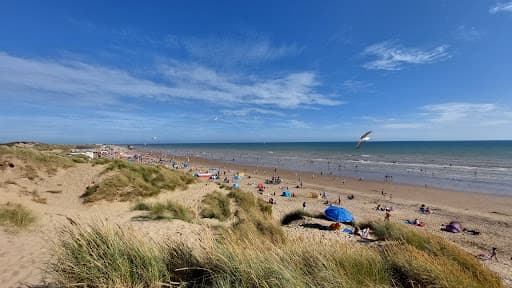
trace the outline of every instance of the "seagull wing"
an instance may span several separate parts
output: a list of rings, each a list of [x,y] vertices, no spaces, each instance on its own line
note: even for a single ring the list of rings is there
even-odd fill
[[[372,133],[371,129],[370,131],[368,131],[361,136],[360,139],[364,139],[365,138],[371,133]]]
[[[360,140],[357,142],[356,149],[359,149],[360,147],[364,142],[363,140]]]

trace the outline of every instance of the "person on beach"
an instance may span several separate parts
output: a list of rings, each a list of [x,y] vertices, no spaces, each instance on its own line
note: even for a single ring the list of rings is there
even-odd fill
[[[389,222],[390,221],[390,217],[391,215],[389,211],[386,211],[385,217],[384,220],[385,221]]]
[[[496,247],[492,247],[491,256],[490,254],[489,260],[493,259],[493,258],[497,261],[498,261],[497,254],[497,249]]]
[[[306,207],[306,202],[305,203],[304,201],[302,205],[304,211]]]
[[[341,196],[339,196],[338,199],[338,205],[341,206]]]

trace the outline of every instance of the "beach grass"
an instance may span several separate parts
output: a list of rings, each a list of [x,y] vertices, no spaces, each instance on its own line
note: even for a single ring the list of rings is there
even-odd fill
[[[214,218],[220,221],[224,221],[231,217],[232,214],[231,209],[231,203],[230,198],[226,195],[216,190],[215,192],[207,194],[202,201],[203,207],[200,213],[201,217],[208,218]]]
[[[57,153],[44,150],[39,150],[35,149],[18,147],[10,145],[0,145],[0,161],[16,159],[23,161],[24,163],[22,167],[23,177],[33,180],[38,179],[40,171],[45,171],[48,175],[53,175],[61,168],[67,168],[72,167],[76,164],[71,157]]]
[[[275,242],[282,242],[285,238],[284,232],[280,226],[272,217],[272,209],[271,205],[262,200],[256,200],[256,197],[251,193],[233,187],[227,196],[234,200],[238,208],[235,212],[236,220],[232,228],[235,233],[241,237],[251,237],[251,235],[257,234],[261,235],[265,238]]]
[[[142,197],[148,197],[157,195],[163,190],[173,191],[177,189],[186,189],[188,185],[195,182],[194,177],[181,171],[177,171],[158,166],[154,166],[131,162],[123,160],[113,160],[108,162],[107,166],[102,174],[107,176],[99,183],[88,187],[81,197],[84,202],[92,202],[102,200],[113,201],[117,200],[122,201],[126,201],[136,199]]]
[[[32,212],[21,204],[8,202],[4,204],[0,204],[0,225],[8,227],[8,228],[23,229],[28,227],[35,222],[36,218]]]
[[[395,273],[408,275],[407,279],[419,278],[423,279],[427,286],[437,287],[435,286],[439,284],[441,287],[473,287],[465,284],[473,282],[484,283],[488,286],[481,287],[501,287],[501,283],[497,275],[485,267],[477,258],[441,237],[422,230],[412,229],[403,225],[387,222],[373,222],[369,223],[362,223],[360,227],[370,227],[375,237],[381,240],[399,243],[384,251],[384,254],[389,263],[393,265],[392,269]],[[445,277],[447,269],[454,269],[447,275],[459,275],[453,279],[445,279],[443,283],[459,283],[460,286],[454,285],[443,286],[439,283],[434,285],[428,281],[428,276],[434,273],[439,273],[436,281]],[[417,264],[414,259],[422,259]]]
[[[84,287],[163,287],[158,283],[168,283],[170,279],[165,257],[165,253],[158,244],[145,239],[137,234],[102,222],[98,222],[93,225],[86,226],[78,225],[66,226],[60,231],[58,239],[54,244],[51,252],[52,258],[47,265],[46,270],[50,276],[62,286],[77,285]]]
[[[226,229],[218,239],[195,250],[180,241],[152,242],[129,230],[101,223],[85,226],[77,225],[65,227],[57,241],[47,270],[59,284],[66,285],[81,284],[88,287],[160,287],[173,285],[183,287],[503,287],[498,277],[477,262],[466,266],[452,259],[454,254],[452,249],[460,249],[456,254],[466,254],[461,249],[450,247],[450,252],[440,251],[439,255],[400,241],[385,240],[386,245],[372,246],[340,240],[330,240],[310,235],[286,237],[286,241],[278,242],[255,230],[246,235],[241,235],[236,230]],[[414,237],[431,237],[420,234]],[[453,244],[443,243],[447,247]],[[472,273],[477,269],[480,273]]]
[[[319,218],[319,215],[314,215],[306,211],[299,209],[292,211],[284,215],[281,220],[281,224],[284,225],[290,224],[292,222],[297,220],[301,220],[305,218],[306,217],[315,218]]]
[[[172,201],[167,201],[163,203],[158,202],[154,203],[137,202],[131,210],[146,211],[149,213],[143,215],[135,216],[134,219],[137,220],[162,220],[179,219],[188,222],[192,222],[195,217],[194,212],[190,209],[176,202]]]

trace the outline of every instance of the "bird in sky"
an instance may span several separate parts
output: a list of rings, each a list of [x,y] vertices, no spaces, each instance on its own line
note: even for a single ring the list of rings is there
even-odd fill
[[[357,143],[356,148],[357,149],[359,149],[361,145],[365,142],[370,140],[369,134],[373,132],[371,131],[372,130],[368,131],[361,136]]]

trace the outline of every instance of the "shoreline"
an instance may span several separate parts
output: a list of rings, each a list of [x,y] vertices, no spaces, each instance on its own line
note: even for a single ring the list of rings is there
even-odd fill
[[[440,189],[508,196],[512,196],[512,167],[509,160],[512,156],[507,153],[498,155],[495,149],[503,149],[512,143],[504,145],[490,144],[483,145],[469,144],[463,141],[456,144],[437,145],[441,142],[430,141],[425,144],[418,144],[417,140],[409,143],[399,141],[391,145],[377,142],[363,151],[355,151],[349,142],[339,142],[327,143],[319,142],[305,143],[299,142],[262,144],[258,143],[199,144],[157,144],[146,146],[134,145],[137,149],[171,154],[184,157],[194,156],[227,163],[234,163],[249,166],[266,166],[272,168],[276,167],[284,169],[302,171],[301,173],[312,173],[378,181],[392,180],[397,183],[421,186],[427,185]]]
[[[512,211],[509,211],[512,204],[512,196],[479,192],[471,192],[449,189],[439,188],[430,186],[426,187],[417,185],[382,181],[376,180],[360,180],[349,176],[321,175],[317,173],[278,168],[276,173],[287,181],[289,188],[294,189],[299,183],[299,176],[305,185],[328,186],[337,185],[339,189],[345,189],[357,193],[364,193],[379,196],[382,188],[387,195],[392,195],[392,198],[401,199],[406,199],[423,202],[431,203],[436,205],[462,209],[475,209],[484,212],[489,206],[494,207],[491,212],[497,212],[505,215],[503,216],[512,216]],[[213,160],[195,156],[186,157],[180,156],[175,156],[176,159],[186,160],[188,158],[194,163],[199,164],[200,168],[219,167],[240,171],[250,175],[271,178],[275,168],[269,167],[256,166]],[[464,198],[466,206],[462,208],[460,198]]]

